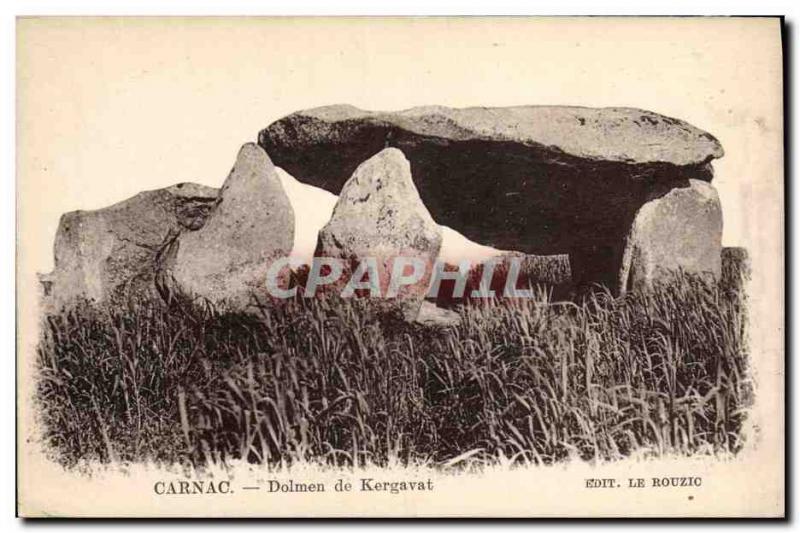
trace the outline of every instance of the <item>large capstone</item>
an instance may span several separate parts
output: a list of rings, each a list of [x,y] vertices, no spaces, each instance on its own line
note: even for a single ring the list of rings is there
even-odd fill
[[[99,210],[69,212],[61,216],[55,240],[54,253],[55,267],[53,272],[40,277],[44,288],[44,303],[46,308],[55,309],[83,300],[101,303],[131,295],[155,296],[153,281],[159,256],[168,244],[182,231],[202,227],[217,196],[217,189],[191,183],[182,183],[164,189],[142,192],[127,200]]]
[[[680,120],[637,109],[533,106],[455,109],[443,107],[421,107],[399,112],[369,112],[349,106],[332,106],[296,112],[270,125],[259,134],[259,144],[269,152],[276,163],[298,179],[337,194],[359,164],[385,148],[396,147],[407,156],[420,197],[437,223],[453,228],[474,242],[500,249],[540,255],[569,253],[573,282],[581,285],[599,282],[614,288],[619,281],[624,244],[637,211],[647,202],[674,189],[688,187],[689,179],[710,182],[713,172],[710,162],[724,153],[715,137]]]
[[[626,242],[618,290],[623,293],[630,289],[648,288],[658,281],[668,280],[678,271],[719,279],[721,272],[722,213],[717,192],[709,183],[691,179],[687,187],[674,189],[665,195],[644,204],[637,213]]]
[[[343,187],[330,220],[320,231],[315,255],[341,260],[344,264],[344,280],[371,282],[374,289],[370,294],[379,298],[378,303],[383,304],[384,310],[406,320],[415,320],[425,296],[442,240],[442,229],[436,224],[420,198],[412,176],[409,163],[400,150],[388,147],[360,165]],[[396,282],[394,292],[390,290],[393,271],[397,282],[403,274],[417,281],[402,285]],[[375,260],[370,267],[369,260]]]
[[[221,189],[216,203],[203,227],[195,231],[185,232],[174,242],[165,265],[171,284],[180,294],[200,303],[209,303],[219,310],[249,311],[269,296],[267,289],[267,272],[273,261],[288,255],[292,249],[294,234],[294,213],[272,162],[263,149],[249,142],[241,148],[234,166]]]

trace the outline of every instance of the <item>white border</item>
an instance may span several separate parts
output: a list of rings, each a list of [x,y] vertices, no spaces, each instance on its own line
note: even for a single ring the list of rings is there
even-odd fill
[[[4,259],[0,264],[0,293],[4,296],[0,305],[0,337],[6,351],[0,363],[0,373],[3,377],[2,408],[0,412],[0,427],[6,428],[1,442],[4,459],[0,471],[3,480],[0,504],[5,527],[14,530],[24,527],[24,522],[13,519],[15,500],[15,436],[11,430],[15,423],[14,393],[15,389],[15,308],[14,293],[15,215],[15,17],[41,15],[590,15],[755,15],[785,15],[797,40],[797,22],[800,17],[800,2],[768,0],[755,1],[717,0],[700,2],[696,0],[650,1],[606,0],[602,2],[567,0],[534,3],[508,0],[485,2],[462,0],[406,0],[401,2],[296,0],[271,4],[244,0],[213,1],[197,0],[191,2],[172,0],[123,0],[112,3],[99,0],[17,0],[0,2],[0,88],[0,167],[2,171],[0,182],[0,234]],[[789,168],[796,168],[793,161],[798,144],[796,135],[788,149]],[[797,221],[795,216],[790,231],[793,246],[797,246]],[[790,72],[797,72],[797,55],[790,50]],[[798,383],[798,365],[795,360],[789,384]],[[790,423],[792,428],[797,424],[797,402],[788,411],[794,415]],[[797,108],[795,82],[791,96],[791,111]],[[403,523],[404,527],[427,528],[432,524]],[[150,531],[163,529],[165,525],[141,524]],[[293,526],[289,524],[272,523],[266,527],[281,529]],[[796,205],[799,192],[795,184],[790,201]],[[794,332],[800,320],[795,316],[788,330]],[[677,524],[672,526],[692,529],[702,524]],[[351,523],[337,523],[334,527],[353,527]],[[191,523],[183,527],[203,527],[204,524]],[[789,508],[797,512],[796,502],[789,502]],[[536,527],[553,527],[545,524],[530,524]],[[794,123],[794,112],[786,120]],[[608,523],[604,527],[616,527],[620,524]],[[490,529],[494,524],[477,524]],[[360,524],[372,528],[378,524]],[[787,360],[794,355],[787,350]]]

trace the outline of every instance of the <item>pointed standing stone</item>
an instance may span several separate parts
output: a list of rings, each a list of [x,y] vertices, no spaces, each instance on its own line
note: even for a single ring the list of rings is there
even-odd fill
[[[275,168],[265,151],[251,142],[241,148],[234,166],[220,191],[217,203],[202,229],[183,233],[178,240],[169,271],[182,294],[205,300],[222,309],[247,310],[253,301],[253,295],[266,296],[266,272],[272,261],[291,252],[294,238],[294,213],[281,184]]]
[[[319,234],[316,255],[343,259],[348,262],[343,279],[347,280],[362,258],[376,258],[379,276],[378,283],[382,297],[387,295],[393,266],[396,259],[400,257],[419,260],[425,271],[416,283],[402,287],[396,298],[380,298],[392,313],[399,311],[406,320],[415,320],[425,295],[433,267],[441,246],[442,232],[422,202],[412,178],[409,162],[400,150],[388,147],[360,165],[344,186],[331,218]],[[405,274],[411,274],[409,266]]]

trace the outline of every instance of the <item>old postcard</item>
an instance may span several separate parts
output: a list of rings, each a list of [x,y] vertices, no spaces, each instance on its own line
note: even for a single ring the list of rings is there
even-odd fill
[[[778,517],[784,514],[784,206],[782,20],[778,18],[525,18],[157,18],[31,17],[17,21],[18,514],[28,517]]]

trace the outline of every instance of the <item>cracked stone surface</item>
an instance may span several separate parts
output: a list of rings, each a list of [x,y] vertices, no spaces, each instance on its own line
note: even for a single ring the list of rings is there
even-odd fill
[[[61,215],[54,246],[55,266],[51,273],[40,276],[44,291],[45,307],[59,308],[81,299],[102,303],[134,293],[152,293],[158,255],[166,244],[181,232],[201,227],[217,197],[217,189],[191,183],[182,183],[163,189],[142,192],[131,198],[103,209],[71,212]]]

